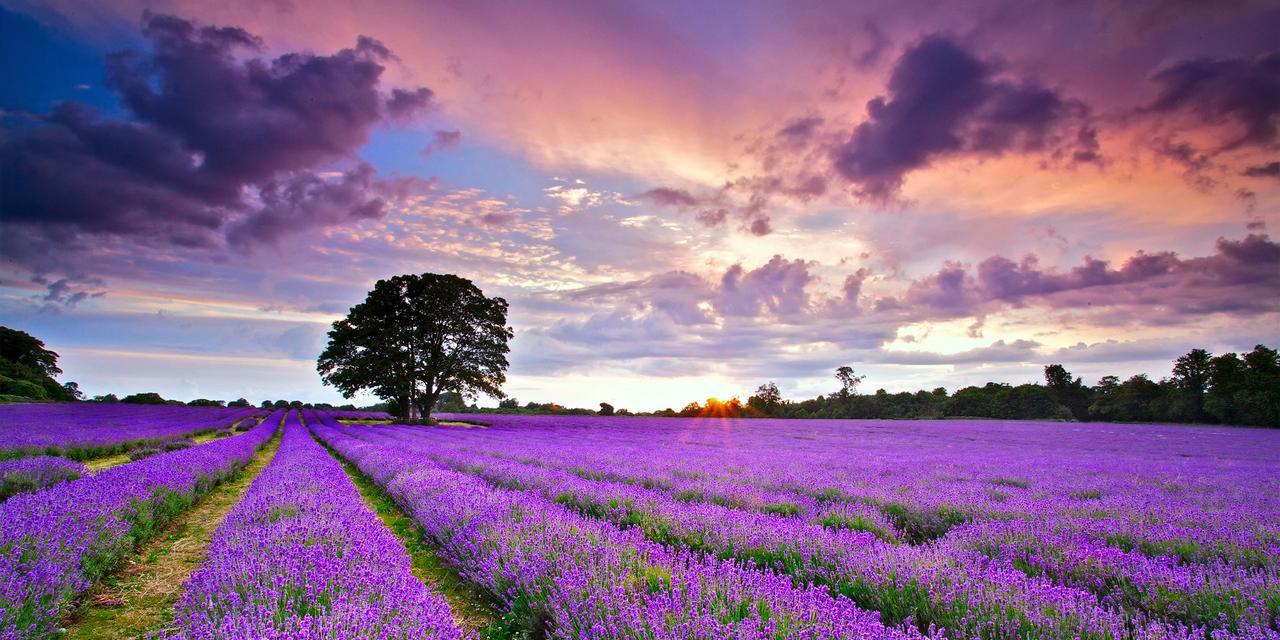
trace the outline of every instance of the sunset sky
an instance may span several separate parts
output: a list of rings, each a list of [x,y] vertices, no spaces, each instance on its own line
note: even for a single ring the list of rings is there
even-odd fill
[[[456,273],[510,302],[514,334],[507,392],[521,400],[652,409],[749,392],[773,379],[787,398],[810,397],[837,388],[830,371],[846,363],[865,375],[869,392],[1040,380],[1042,365],[1059,361],[1093,385],[1101,374],[1167,376],[1172,358],[1198,345],[1218,353],[1280,342],[1280,226],[1280,8],[1275,3],[1100,0],[1096,2],[541,2],[0,0],[0,324],[32,332],[61,354],[65,376],[90,394],[153,391],[175,398],[340,400],[314,371],[327,329],[380,278],[411,272]]]

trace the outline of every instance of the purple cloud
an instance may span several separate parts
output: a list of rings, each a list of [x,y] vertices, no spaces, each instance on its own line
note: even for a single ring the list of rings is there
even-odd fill
[[[705,324],[711,321],[706,306],[725,316],[743,318],[767,317],[788,318],[812,311],[808,288],[817,279],[809,272],[810,264],[803,260],[789,260],[777,254],[766,263],[752,270],[736,264],[727,269],[716,281],[709,281],[697,275],[685,272],[668,272],[637,281],[593,286],[569,294],[570,299],[583,302],[624,301],[635,307],[649,306],[663,312],[679,325]]]
[[[455,149],[461,144],[462,135],[459,130],[436,130],[432,136],[432,140],[422,151],[422,156],[428,156],[434,153]]]
[[[908,173],[927,166],[938,157],[963,153],[995,155],[1013,151],[1040,151],[1070,146],[1077,160],[1097,160],[1096,136],[1086,124],[1089,109],[1030,78],[999,78],[997,65],[982,60],[945,37],[933,35],[904,51],[889,79],[887,95],[876,97],[867,104],[868,119],[857,127],[847,142],[835,150],[836,172],[856,185],[856,192],[862,197],[880,201],[896,195]]]
[[[363,164],[331,183],[318,170],[351,158],[380,122],[407,117],[430,104],[431,92],[424,88],[380,93],[380,78],[391,52],[375,40],[361,36],[355,47],[327,55],[288,53],[270,60],[253,56],[262,46],[258,38],[239,28],[202,26],[168,15],[144,14],[142,30],[152,45],[148,52],[125,52],[109,57],[107,85],[117,92],[131,119],[109,119],[77,103],[65,103],[27,127],[8,132],[0,144],[0,211],[7,234],[54,238],[63,246],[78,234],[109,234],[200,248],[275,242],[287,232],[378,217],[386,210],[379,193],[382,182]]]
[[[776,254],[764,265],[749,271],[738,265],[733,266],[725,272],[720,281],[719,297],[714,303],[717,309],[727,316],[758,316],[766,314],[777,316],[791,316],[807,311],[809,307],[809,297],[806,288],[814,279],[806,262],[800,259],[788,260]]]
[[[1264,234],[1253,233],[1240,240],[1218,239],[1214,255],[1184,259],[1171,252],[1137,252],[1116,269],[1104,261],[1087,257],[1083,264],[1066,271],[1042,268],[1033,255],[1016,262],[997,255],[980,262],[973,273],[959,263],[949,263],[935,273],[912,283],[901,300],[888,301],[885,307],[929,309],[931,314],[955,317],[983,312],[993,306],[1044,306],[1054,308],[1077,308],[1134,305],[1161,308],[1169,312],[1196,314],[1219,312],[1260,312],[1280,310],[1280,245]]]
[[[1191,115],[1203,124],[1212,125],[1231,124],[1238,130],[1233,137],[1220,145],[1219,151],[1246,146],[1274,147],[1277,142],[1277,117],[1280,113],[1280,53],[1272,52],[1253,59],[1227,59],[1199,58],[1176,63],[1156,73],[1152,79],[1159,87],[1159,93],[1155,100],[1143,110],[1148,113],[1181,113]]]
[[[695,197],[686,190],[663,187],[658,187],[636,195],[637,199],[647,201],[660,206],[678,207],[682,208],[693,207],[705,203],[707,199]]]
[[[1272,162],[1248,167],[1240,174],[1247,177],[1263,177],[1280,178],[1280,161]]]

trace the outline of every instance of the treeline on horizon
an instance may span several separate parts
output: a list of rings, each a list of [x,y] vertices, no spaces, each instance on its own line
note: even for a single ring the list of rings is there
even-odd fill
[[[831,394],[800,401],[784,400],[774,382],[763,383],[746,401],[709,399],[705,403],[691,402],[679,410],[669,408],[652,412],[630,412],[602,402],[600,410],[569,408],[553,403],[528,403],[522,406],[513,397],[502,401],[497,409],[463,405],[458,398],[443,399],[438,411],[579,415],[626,415],[672,417],[835,419],[938,419],[953,418],[1200,423],[1280,427],[1280,354],[1275,350],[1259,344],[1251,352],[1214,355],[1203,349],[1194,349],[1174,361],[1171,374],[1157,381],[1142,373],[1123,380],[1115,376],[1104,376],[1091,387],[1058,363],[1044,367],[1045,383],[1014,385],[990,382],[983,386],[968,386],[950,395],[945,388],[894,393],[880,389],[871,394],[860,394],[857,388],[864,379],[847,366],[835,370],[842,387]]]
[[[1225,353],[1218,356],[1197,348],[1174,360],[1171,374],[1156,381],[1141,373],[1125,380],[1106,375],[1090,387],[1060,364],[1044,366],[1044,383],[1015,385],[994,382],[947,392],[945,388],[895,393],[880,389],[870,394],[858,393],[864,378],[845,365],[834,372],[841,386],[834,393],[800,401],[783,400],[775,382],[765,382],[744,402],[737,398],[689,403],[679,410],[669,408],[651,412],[631,412],[602,402],[598,410],[566,407],[553,402],[520,404],[514,397],[501,400],[497,408],[482,408],[449,391],[441,394],[434,410],[447,413],[480,413],[682,417],[833,419],[925,419],[972,418],[1122,422],[1168,422],[1280,427],[1280,354],[1261,343],[1245,354]],[[77,401],[87,400],[75,382],[58,383],[58,355],[28,333],[0,326],[0,402]],[[187,402],[166,399],[153,391],[118,397],[114,394],[97,395],[88,401],[226,407],[253,407],[245,397],[230,401],[198,399]],[[363,407],[265,399],[258,406],[264,409],[301,408],[384,411],[397,416],[395,403],[382,403]]]

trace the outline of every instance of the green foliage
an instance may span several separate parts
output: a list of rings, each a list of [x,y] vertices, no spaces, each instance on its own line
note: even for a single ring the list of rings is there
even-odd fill
[[[747,399],[747,406],[755,412],[762,416],[773,416],[784,403],[779,388],[772,380],[759,386],[754,394]]]
[[[40,385],[28,380],[16,379],[0,376],[0,393],[27,398],[35,400],[43,400],[47,397],[45,389]]]
[[[83,398],[75,382],[60,384],[52,377],[63,372],[57,366],[58,354],[45,348],[43,342],[24,332],[0,326],[0,395],[10,396],[17,401],[39,400],[74,401]]]
[[[500,297],[488,298],[470,281],[456,276],[425,273],[420,275],[404,275],[377,282],[364,301],[351,309],[347,317],[334,323],[329,335],[329,344],[319,358],[316,367],[326,383],[338,388],[346,398],[366,389],[384,399],[394,401],[400,414],[408,416],[419,410],[427,420],[444,391],[466,396],[482,393],[502,398],[501,386],[506,378],[508,342],[514,335],[506,323],[508,303]]]
[[[1086,420],[1089,416],[1089,408],[1092,403],[1093,390],[1084,385],[1082,378],[1074,377],[1062,364],[1052,364],[1045,367],[1044,372],[1047,388],[1057,403],[1069,410],[1069,417],[1079,420]]]
[[[41,375],[51,378],[61,374],[62,370],[57,365],[58,354],[46,348],[42,341],[24,332],[6,327],[0,326],[0,358],[34,370]]]
[[[858,419],[904,419],[977,418],[1135,422],[1199,422],[1280,427],[1280,353],[1261,344],[1243,356],[1232,353],[1216,356],[1197,348],[1174,361],[1171,378],[1155,382],[1142,373],[1124,381],[1107,375],[1091,388],[1059,363],[1044,368],[1045,385],[997,383],[966,387],[949,396],[943,387],[928,391],[889,393],[882,389],[872,394],[854,394],[861,378],[846,366],[836,371],[843,387],[832,395],[794,402],[782,398],[775,383],[763,383],[734,417]],[[711,415],[708,408],[694,401],[678,411],[669,408],[647,414],[660,417],[695,417]]]
[[[125,403],[137,404],[158,405],[166,404],[166,400],[156,392],[144,392],[128,395],[121,399],[120,402]]]

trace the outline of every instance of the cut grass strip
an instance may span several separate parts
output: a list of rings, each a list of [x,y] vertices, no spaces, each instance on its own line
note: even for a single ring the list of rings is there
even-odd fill
[[[387,527],[401,539],[411,556],[413,574],[444,596],[454,614],[457,625],[468,632],[486,640],[511,637],[505,630],[497,608],[479,588],[458,576],[438,554],[436,549],[428,543],[425,535],[415,522],[397,506],[390,496],[352,464],[334,451],[324,442],[317,439],[341,464],[367,504],[374,509]]]
[[[203,559],[210,545],[212,533],[248,489],[253,480],[272,459],[281,442],[278,432],[236,476],[222,483],[190,509],[175,519],[164,531],[144,544],[133,558],[117,573],[108,577],[92,591],[67,625],[68,632],[64,637],[70,640],[97,640],[137,638],[161,629],[171,620],[174,605],[188,577]]]
[[[129,451],[93,458],[89,458],[83,462],[92,474],[100,471],[130,462]],[[220,437],[215,430],[209,430],[194,435],[190,437],[197,445],[207,443]]]

